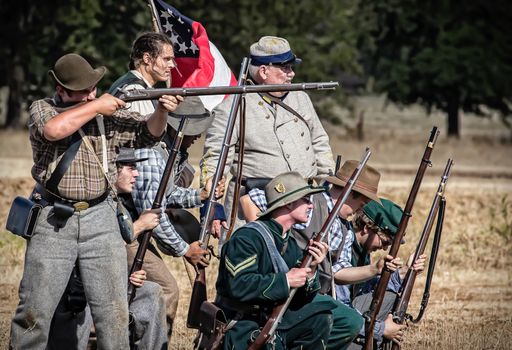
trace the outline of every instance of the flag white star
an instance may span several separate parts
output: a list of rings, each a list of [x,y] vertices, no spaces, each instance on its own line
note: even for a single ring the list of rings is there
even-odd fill
[[[199,51],[199,49],[196,44],[192,41],[191,44],[190,49],[191,49],[193,54],[195,54],[196,51]]]
[[[188,48],[185,42],[177,44],[179,45],[179,51],[184,52],[182,53],[186,53],[186,51]]]
[[[179,23],[184,24],[184,22],[181,17],[178,17],[177,19]]]
[[[171,14],[167,11],[160,11],[161,13],[160,17],[165,18],[168,22],[168,20],[171,16]]]
[[[163,27],[166,33],[167,32],[173,32],[173,25],[168,22],[164,25],[163,26]]]
[[[171,31],[170,38],[170,39],[173,44],[177,44],[178,43],[178,39],[179,37],[176,33],[175,31]]]

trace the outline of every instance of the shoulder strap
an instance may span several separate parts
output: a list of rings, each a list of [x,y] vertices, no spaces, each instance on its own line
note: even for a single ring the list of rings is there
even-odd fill
[[[71,140],[71,144],[65,152],[55,169],[52,173],[49,179],[46,181],[45,188],[57,195],[59,195],[58,186],[63,176],[70,166],[72,161],[75,157],[82,142],[82,138],[78,132],[75,132],[72,136]]]
[[[279,98],[273,96],[267,93],[261,93],[262,98],[275,103],[276,104],[280,106],[289,112],[297,117],[305,123],[307,124],[307,123],[303,116],[291,107],[285,103]]]
[[[113,84],[109,90],[109,91],[113,96],[118,97],[121,93],[121,89],[127,85],[138,84],[142,86],[146,89],[150,89],[151,87],[142,79],[137,76],[131,72],[126,73],[126,78],[122,79],[120,79]],[[155,108],[156,109],[158,102],[157,100],[151,100],[152,103]]]
[[[274,271],[275,273],[282,272],[288,272],[289,269],[286,263],[278,251],[271,233],[269,229],[262,222],[256,221],[252,221],[246,225],[246,227],[254,229],[261,235],[265,242],[268,251],[270,255]]]

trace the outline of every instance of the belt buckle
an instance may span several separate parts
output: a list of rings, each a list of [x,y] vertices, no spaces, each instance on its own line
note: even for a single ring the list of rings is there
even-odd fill
[[[79,212],[87,209],[88,207],[89,209],[89,204],[87,202],[81,201],[73,204],[73,207],[76,209],[74,210]]]

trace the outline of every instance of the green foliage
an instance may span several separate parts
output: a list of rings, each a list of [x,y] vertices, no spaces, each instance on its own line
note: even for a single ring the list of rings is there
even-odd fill
[[[372,1],[362,0],[361,11],[367,14],[373,40],[362,42],[360,48],[364,53],[367,71],[377,79],[376,89],[387,92],[391,100],[407,104],[419,102],[430,108],[435,107],[456,115],[459,108],[469,112],[480,113],[479,105],[483,104],[507,114],[511,112],[504,100],[512,95],[512,84],[508,78],[512,73],[512,49],[511,34],[512,9],[510,1],[473,1],[462,4],[452,1],[433,2],[416,0],[386,0]]]
[[[109,73],[99,86],[103,89],[126,70],[131,44],[139,32],[152,30],[151,13],[145,1],[115,0],[45,0],[36,2],[12,1],[2,5],[0,13],[7,20],[0,23],[2,32],[7,35],[0,37],[0,85],[10,85],[12,91],[16,81],[21,82],[15,100],[28,102],[49,94],[54,90],[46,72],[62,54],[70,52],[80,53],[92,62],[94,66],[103,65],[108,67]],[[359,28],[364,28],[356,11],[358,0],[327,1],[313,2],[304,0],[294,1],[205,0],[189,1],[167,1],[185,15],[204,24],[211,40],[219,49],[236,75],[242,58],[248,54],[250,44],[263,35],[285,36],[290,42],[293,49],[304,61],[297,71],[296,81],[323,81],[339,80],[342,72],[361,73],[356,45],[361,36]],[[15,76],[13,66],[20,72],[21,76]],[[325,92],[314,97],[325,98]],[[340,88],[334,96],[341,97]]]
[[[109,73],[100,88],[108,87],[113,79],[125,71],[131,44],[137,33],[146,30],[151,30],[150,13],[144,2],[123,0],[48,0],[39,2],[13,1],[3,4],[0,11],[3,18],[8,19],[1,24],[2,32],[7,35],[0,37],[0,85],[13,86],[13,80],[21,80],[23,99],[30,101],[53,92],[53,83],[48,77],[47,72],[59,57],[66,53],[73,52],[79,53],[91,61],[93,66],[106,65],[109,69]],[[16,69],[23,73],[16,77],[12,72]]]

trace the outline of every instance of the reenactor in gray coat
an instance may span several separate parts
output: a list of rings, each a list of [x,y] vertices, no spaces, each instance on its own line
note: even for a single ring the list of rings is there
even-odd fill
[[[246,113],[245,148],[243,166],[243,178],[272,178],[287,171],[296,171],[305,177],[328,175],[333,172],[334,164],[328,136],[323,127],[308,95],[303,91],[266,94],[246,94]],[[251,62],[249,67],[250,83],[259,84],[282,84],[291,83],[295,75],[293,67],[301,62],[292,51],[287,40],[279,37],[265,36],[250,46]],[[233,96],[226,99],[213,110],[214,120],[206,135],[203,159],[201,163],[201,183],[212,176],[215,172],[225,132]],[[225,171],[234,175],[238,166],[235,155],[236,150],[231,146]],[[231,210],[233,199],[234,181],[230,181],[228,188],[225,203],[227,215]],[[235,143],[239,136],[239,126],[236,122],[231,142]],[[235,228],[246,223],[240,210]],[[244,194],[243,187],[240,194]]]

